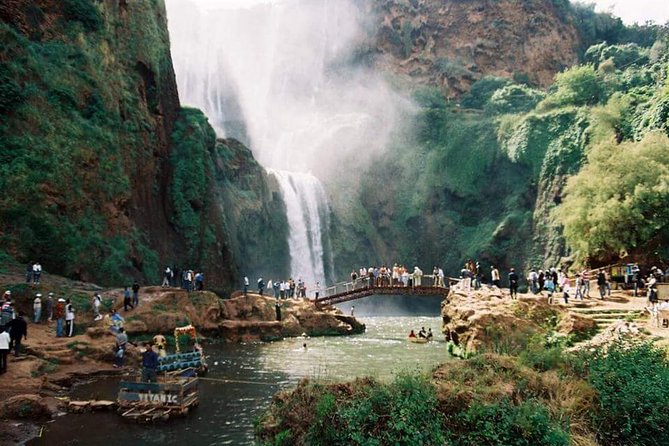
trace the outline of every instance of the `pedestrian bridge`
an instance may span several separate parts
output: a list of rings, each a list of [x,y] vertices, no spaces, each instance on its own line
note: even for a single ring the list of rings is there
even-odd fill
[[[325,289],[325,296],[315,299],[315,304],[319,307],[351,301],[374,295],[401,295],[424,296],[440,296],[445,298],[449,292],[449,287],[444,287],[433,285],[410,286],[398,285],[391,286],[387,285],[379,286],[370,286],[367,280],[363,279],[356,282],[343,282],[332,286]],[[430,276],[422,276],[425,282],[434,282]],[[449,286],[460,280],[458,279],[448,278]]]

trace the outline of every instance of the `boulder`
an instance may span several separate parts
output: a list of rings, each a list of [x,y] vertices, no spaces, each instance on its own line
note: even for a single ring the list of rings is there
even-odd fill
[[[19,419],[42,420],[51,418],[51,412],[43,400],[39,395],[27,394],[22,394],[11,397],[0,403],[0,418],[5,419]]]

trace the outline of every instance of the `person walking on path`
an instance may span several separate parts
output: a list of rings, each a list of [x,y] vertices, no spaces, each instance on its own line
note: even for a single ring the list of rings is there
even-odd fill
[[[11,341],[10,336],[8,332],[4,327],[0,327],[0,374],[3,374],[7,372],[7,358]]]
[[[162,284],[162,287],[169,287],[170,285],[170,283],[172,272],[171,268],[168,265],[165,269],[164,273],[163,277],[164,276]]]
[[[157,382],[157,371],[159,363],[159,358],[156,352],[152,348],[151,344],[147,341],[144,345],[145,350],[142,353],[142,382]]]
[[[66,337],[72,337],[74,334],[74,330],[75,312],[74,308],[69,299],[66,300],[65,309]]]
[[[195,287],[197,291],[203,291],[204,285],[204,273],[202,272],[198,272],[195,276]]]
[[[320,287],[320,282],[316,282],[315,289],[314,287],[315,295],[315,299],[318,299],[320,294],[321,286]]]
[[[131,295],[129,290],[127,286],[125,287],[124,288],[124,302],[123,307],[124,305],[124,311],[128,312],[128,306],[129,306],[134,309],[134,307],[131,301]]]
[[[582,280],[583,280],[580,274],[576,274],[575,285],[575,292],[574,299],[578,299],[579,297],[582,302],[584,300],[583,291],[583,284]]]
[[[19,311],[17,317],[8,324],[10,336],[10,348],[14,347],[14,355],[15,357],[19,356],[21,347],[21,340],[23,339],[27,340],[27,323],[23,317],[23,313]]]
[[[40,283],[41,276],[42,270],[41,264],[37,261],[33,266],[33,284],[39,285]]]
[[[127,334],[124,332],[124,328],[122,326],[116,336],[116,352],[113,367],[116,368],[122,368],[124,364],[125,351],[127,346],[128,340]]]
[[[66,300],[59,298],[55,306],[53,315],[56,320],[56,337],[63,337],[64,335],[65,308]]]
[[[44,302],[44,309],[43,307],[44,312],[47,322],[51,322],[53,318],[53,308],[54,304],[53,299],[53,294],[54,293],[50,292],[47,297],[47,298]]]
[[[97,321],[103,318],[102,317],[100,313],[101,302],[102,303],[100,294],[96,292],[93,297],[93,301],[92,303],[94,315],[94,320]]]
[[[41,299],[42,295],[41,293],[37,293],[33,303],[34,318],[33,319],[34,323],[39,323],[41,318],[42,308],[42,304]]]
[[[516,299],[517,298],[518,288],[518,283],[519,279],[517,273],[516,273],[514,268],[511,268],[509,274],[508,273],[509,286],[510,294],[512,299]]]
[[[138,282],[136,281],[135,280],[132,286],[133,295],[132,302],[133,308],[138,307],[139,303],[139,292],[140,286]]]
[[[257,282],[259,294],[260,295],[261,295],[262,297],[265,286],[265,284],[262,278],[263,277],[259,278]]]
[[[498,269],[494,266],[492,266],[491,269],[491,277],[493,286],[497,288],[500,288],[500,274]]]
[[[244,276],[243,281],[243,292],[244,296],[247,296],[248,289],[249,285],[249,280],[247,276]]]
[[[34,263],[33,262],[29,262],[27,265],[26,270],[26,283],[29,284],[33,281],[33,267]]]
[[[603,271],[604,270],[600,270],[597,275],[597,284],[599,289],[600,297],[601,300],[604,300],[606,295],[606,277]]]

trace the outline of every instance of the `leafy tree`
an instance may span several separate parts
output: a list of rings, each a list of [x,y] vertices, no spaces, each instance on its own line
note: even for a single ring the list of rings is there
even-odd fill
[[[566,106],[581,106],[598,104],[606,98],[607,92],[603,80],[602,75],[596,71],[593,65],[584,65],[570,68],[563,72],[556,75],[555,83],[553,87],[554,91],[540,104],[540,108],[547,109]]]
[[[493,76],[486,76],[472,84],[470,91],[464,95],[461,102],[463,107],[482,109],[496,90],[511,84],[510,80],[506,78]]]
[[[524,113],[533,109],[545,96],[544,92],[522,85],[517,85],[508,85],[495,91],[488,102],[486,109],[494,113]]]
[[[588,154],[588,163],[577,175],[569,179],[565,192],[565,199],[555,214],[564,226],[564,234],[568,243],[575,251],[579,259],[590,259],[609,260],[613,253],[653,250],[666,245],[669,240],[669,207],[665,206],[669,198],[669,136],[660,132],[652,132],[639,142],[624,142],[618,145],[614,139],[597,143]]]

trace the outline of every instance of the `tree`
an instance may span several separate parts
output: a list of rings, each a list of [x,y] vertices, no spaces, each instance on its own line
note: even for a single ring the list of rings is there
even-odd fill
[[[540,104],[540,108],[547,109],[569,105],[576,106],[595,105],[606,99],[607,91],[601,74],[596,71],[593,65],[584,65],[570,68],[556,75],[554,87],[554,91]]]
[[[564,225],[564,234],[568,244],[574,249],[577,257],[581,259],[613,260],[622,252],[654,251],[669,242],[669,208],[666,204],[669,199],[669,136],[660,132],[651,132],[638,142],[625,142],[618,144],[612,139],[598,143],[591,149],[586,166],[575,176],[568,181],[563,202],[556,210],[557,219]]]

